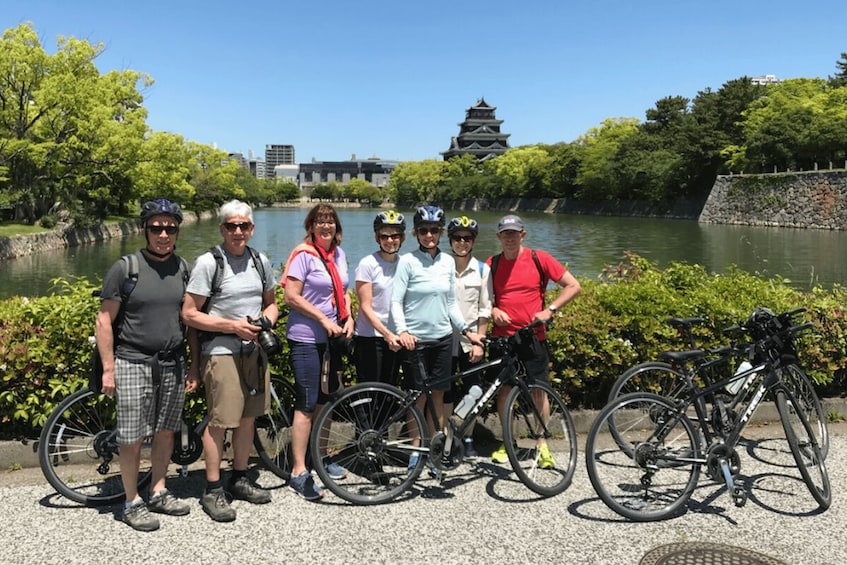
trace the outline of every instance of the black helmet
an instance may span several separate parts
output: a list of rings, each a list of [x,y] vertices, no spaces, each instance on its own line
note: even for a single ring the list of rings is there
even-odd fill
[[[475,220],[465,216],[451,219],[447,226],[448,235],[452,235],[455,231],[469,231],[476,237],[479,231],[478,224]]]
[[[393,210],[389,210],[384,212],[380,212],[375,218],[373,224],[375,232],[379,230],[380,228],[388,226],[398,227],[405,232],[406,226],[405,216]]]
[[[443,210],[438,207],[430,205],[426,205],[419,207],[415,213],[413,220],[414,227],[416,228],[423,223],[436,223],[443,227],[445,224],[445,216]]]
[[[178,224],[182,223],[183,219],[183,215],[179,205],[162,198],[146,202],[142,206],[140,216],[142,226],[146,226],[147,221],[152,217],[157,215],[164,214],[170,215],[175,218]]]

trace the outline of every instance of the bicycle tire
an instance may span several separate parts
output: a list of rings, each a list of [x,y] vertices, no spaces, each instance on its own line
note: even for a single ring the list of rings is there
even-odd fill
[[[114,399],[86,388],[75,392],[63,400],[51,413],[41,433],[38,448],[39,465],[46,479],[59,494],[70,500],[89,506],[98,506],[112,504],[125,500],[125,491],[120,472],[119,449],[116,440],[116,408]],[[139,471],[138,490],[143,489],[151,480],[150,456],[151,444],[144,441],[141,452],[142,467]]]
[[[371,505],[390,502],[410,490],[420,474],[427,459],[426,423],[421,412],[414,404],[404,408],[406,394],[395,387],[384,383],[369,382],[356,385],[346,389],[330,403],[326,404],[314,421],[310,441],[310,450],[314,467],[323,485],[340,498],[356,505]],[[348,470],[344,478],[333,478],[326,469],[330,463],[335,463]],[[421,452],[415,464],[409,469],[409,457],[414,452]],[[419,447],[413,448],[414,441],[419,441]]]
[[[801,475],[811,494],[818,503],[822,511],[830,508],[832,496],[830,481],[823,457],[812,427],[806,417],[806,411],[798,402],[790,391],[782,388],[776,390],[776,404],[788,443]]]
[[[548,497],[561,493],[571,484],[575,472],[577,457],[577,443],[575,429],[570,413],[561,397],[546,382],[529,384],[529,395],[519,387],[513,387],[507,397],[503,425],[503,437],[510,463],[518,478],[533,492]],[[540,422],[531,403],[537,406],[541,404],[540,414],[548,413],[545,422]],[[545,443],[539,444],[538,439],[543,439]]]
[[[652,393],[632,393],[619,398],[602,409],[589,431],[586,441],[586,465],[590,481],[595,491],[606,506],[627,519],[641,522],[663,520],[683,513],[699,479],[701,467],[698,436],[690,420],[668,399]],[[614,417],[620,436],[631,446],[629,450],[622,449],[609,432],[610,420]],[[658,430],[664,432],[661,438],[656,436]]]
[[[646,392],[653,393],[666,398],[674,399],[686,397],[690,392],[685,376],[671,365],[663,362],[645,362],[634,366],[626,370],[615,382],[609,394],[608,403],[612,403],[625,394],[640,392]],[[614,424],[614,417],[609,422],[609,430],[621,449],[627,449],[626,442],[620,437]]]
[[[807,419],[815,434],[822,456],[826,459],[829,449],[829,433],[826,414],[822,404],[813,386],[812,382],[800,367],[795,364],[790,364],[783,367],[782,381],[786,388],[791,391],[794,397],[804,409]]]
[[[271,375],[270,383],[273,390],[270,403],[269,413],[255,419],[255,428],[253,441],[255,449],[264,467],[285,481],[289,481],[293,464],[291,445],[294,410],[295,390],[292,384],[279,375]]]

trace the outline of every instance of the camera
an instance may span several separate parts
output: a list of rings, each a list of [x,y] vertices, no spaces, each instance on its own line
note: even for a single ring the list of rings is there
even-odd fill
[[[248,317],[248,322],[257,327],[261,328],[257,337],[257,341],[265,353],[269,356],[274,355],[280,352],[282,348],[281,341],[273,330],[269,321],[266,316],[261,316],[256,319]]]

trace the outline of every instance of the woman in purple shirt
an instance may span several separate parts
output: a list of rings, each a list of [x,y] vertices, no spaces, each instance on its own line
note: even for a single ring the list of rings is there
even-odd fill
[[[295,380],[296,393],[292,440],[293,466],[289,485],[292,490],[308,500],[318,500],[324,495],[322,489],[315,484],[306,466],[306,457],[313,415],[330,398],[321,389],[322,370],[334,376],[341,360],[334,358],[327,368],[324,359],[328,352],[330,338],[343,336],[352,338],[354,326],[346,293],[349,282],[346,256],[340,245],[342,237],[342,227],[336,211],[331,205],[319,204],[310,210],[304,222],[306,233],[305,241],[293,250],[286,264],[281,283],[285,289],[284,299],[290,310],[287,321],[287,334]],[[347,470],[333,462],[325,466],[333,477],[340,479],[346,476]]]

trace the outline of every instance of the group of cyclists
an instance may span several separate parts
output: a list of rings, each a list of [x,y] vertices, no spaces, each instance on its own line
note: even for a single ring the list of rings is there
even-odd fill
[[[189,277],[174,251],[183,215],[179,205],[160,198],[142,205],[141,220],[148,245],[135,255],[139,272],[130,273],[126,256],[115,263],[105,277],[96,334],[103,367],[103,393],[116,396],[122,479],[127,495],[122,520],[139,531],[153,531],[161,525],[153,514],[186,515],[191,505],[169,493],[164,482],[185,392],[204,386],[209,422],[203,434],[207,485],[199,504],[214,521],[234,521],[233,498],[259,504],[270,502],[270,493],[256,485],[246,473],[256,417],[268,412],[269,354],[275,347],[268,334],[279,316],[272,268],[266,256],[247,246],[255,228],[251,206],[236,200],[225,203],[218,211],[222,243],[196,258]],[[289,488],[307,500],[320,500],[324,491],[312,478],[306,457],[313,418],[341,385],[344,354],[352,351],[359,381],[376,380],[421,391],[425,375],[437,382],[484,360],[484,337],[509,335],[535,321],[549,322],[556,310],[578,295],[581,287],[572,274],[547,252],[523,246],[527,232],[522,218],[510,213],[499,220],[495,234],[503,251],[483,261],[472,255],[480,224],[466,215],[448,219],[441,208],[425,204],[414,211],[411,222],[412,250],[400,253],[409,227],[405,215],[393,210],[378,212],[372,225],[377,250],[358,261],[351,289],[346,255],[341,247],[343,227],[335,207],[322,202],[310,209],[304,220],[304,240],[291,251],[279,283],[289,310],[285,332],[294,376],[295,394],[292,444],[293,464]],[[432,392],[438,427],[475,382],[452,383]],[[136,487],[141,441],[152,436],[152,482],[146,503]],[[544,323],[535,328],[541,346],[535,358],[525,362],[528,379],[548,379],[549,363]],[[229,481],[223,482],[220,470],[225,430],[232,430],[233,463]],[[342,479],[348,471],[336,463],[324,465],[331,477]],[[549,281],[560,287],[552,301],[544,306]],[[496,463],[507,461],[504,445],[491,454]],[[466,456],[478,456],[470,436],[463,449]],[[350,293],[358,297],[358,314],[354,320]],[[439,246],[446,231],[449,252]],[[187,340],[190,362],[185,361]]]

